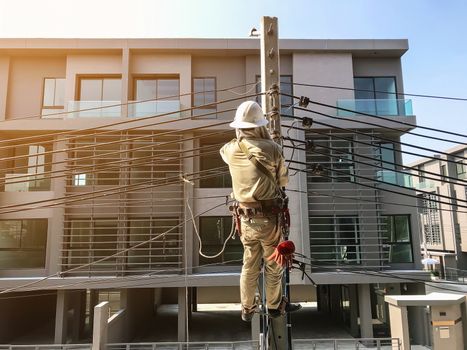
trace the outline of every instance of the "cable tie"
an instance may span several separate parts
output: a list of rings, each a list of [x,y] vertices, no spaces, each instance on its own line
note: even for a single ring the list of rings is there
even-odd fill
[[[194,182],[186,178],[184,175],[180,174],[180,179],[187,183],[193,185],[194,187]]]

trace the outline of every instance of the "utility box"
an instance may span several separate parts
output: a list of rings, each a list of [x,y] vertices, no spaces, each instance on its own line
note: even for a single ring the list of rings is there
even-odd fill
[[[451,305],[431,305],[431,313],[433,332],[433,348],[435,349],[464,350],[463,328],[463,324],[461,306],[463,304],[455,304]]]

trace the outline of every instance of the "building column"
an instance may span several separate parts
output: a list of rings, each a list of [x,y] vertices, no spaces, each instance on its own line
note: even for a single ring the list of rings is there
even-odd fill
[[[178,341],[181,342],[187,341],[187,325],[188,313],[187,294],[186,296],[187,291],[185,287],[178,288]]]
[[[350,334],[354,337],[358,337],[359,332],[358,317],[358,295],[357,286],[355,285],[349,285],[349,289],[350,311]]]
[[[107,331],[109,311],[109,302],[103,302],[94,307],[94,316],[92,350],[105,350],[107,341]]]
[[[68,322],[67,318],[68,310],[68,300],[69,298],[67,290],[58,290],[57,293],[56,309],[55,326],[55,331],[54,344],[65,344],[67,341]]]
[[[7,99],[8,83],[9,77],[10,57],[0,57],[0,77],[4,78],[0,80],[0,121],[6,120]]]
[[[408,320],[407,307],[403,306],[399,307],[388,303],[389,309],[390,323],[391,333],[391,337],[400,339],[401,343],[401,350],[410,350],[410,341]]]
[[[122,53],[122,61],[121,65],[122,69],[121,75],[122,73],[121,83],[122,81],[121,100],[121,116],[124,118],[128,117],[129,108],[134,108],[135,104],[130,106],[127,103],[129,99],[129,93],[131,82],[129,70],[130,66],[130,52],[128,48],[123,48]]]
[[[370,288],[369,284],[359,284],[358,287],[359,314],[360,322],[360,330],[361,338],[373,338],[373,329],[371,307]]]

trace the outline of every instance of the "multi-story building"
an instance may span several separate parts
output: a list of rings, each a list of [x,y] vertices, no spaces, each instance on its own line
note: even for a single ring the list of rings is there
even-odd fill
[[[221,145],[235,136],[228,126],[240,101],[257,98],[260,67],[258,39],[131,39],[127,40],[45,39],[1,39],[0,44],[0,153],[1,157],[0,230],[0,289],[10,291],[0,295],[0,342],[37,341],[32,332],[41,324],[41,340],[59,343],[87,341],[93,321],[93,308],[99,300],[111,300],[114,326],[126,330],[112,333],[111,341],[131,342],[145,324],[163,322],[157,317],[160,304],[175,304],[178,311],[175,340],[185,340],[196,303],[239,302],[238,284],[242,250],[238,239],[230,241],[222,255],[212,260],[199,255],[198,230],[207,255],[219,252],[231,229],[231,219],[226,204],[230,190],[229,175],[217,152]],[[405,278],[425,278],[421,271],[415,191],[392,186],[400,182],[394,171],[401,167],[400,136],[409,129],[397,121],[416,123],[409,100],[397,99],[403,91],[401,57],[408,49],[407,40],[280,40],[281,91],[335,106],[386,117],[377,118],[311,104],[307,108],[333,117],[297,110],[291,97],[282,96],[283,114],[313,118],[309,128],[285,116],[283,134],[315,145],[308,148],[298,141],[284,143],[286,158],[291,159],[289,192],[292,217],[291,237],[299,251],[311,259],[312,269],[307,268],[317,287],[295,270],[291,274],[292,294],[296,300],[317,302],[319,311],[341,322],[351,335],[365,337],[388,334],[384,294],[424,293],[423,286]],[[409,309],[411,323],[421,323],[423,314]],[[315,163],[322,167],[321,174],[309,171]],[[413,332],[414,343],[422,342],[423,335]],[[162,339],[157,331],[152,340]]]
[[[413,186],[417,190],[421,206],[420,210],[421,248],[425,257],[437,260],[440,264],[430,265],[433,270],[438,272],[443,277],[456,277],[460,272],[456,270],[467,270],[467,219],[465,205],[467,190],[465,158],[467,153],[467,146],[461,145],[449,149],[441,154],[437,154],[432,157],[422,158],[408,165],[408,169],[413,175]]]

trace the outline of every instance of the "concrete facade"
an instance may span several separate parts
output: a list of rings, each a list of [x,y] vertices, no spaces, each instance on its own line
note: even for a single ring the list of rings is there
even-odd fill
[[[23,258],[27,249],[19,245],[12,253],[0,247],[0,253],[9,261],[0,271],[0,289],[21,288],[26,282],[35,282],[33,290],[47,290],[54,295],[48,312],[55,317],[52,339],[57,343],[90,339],[93,327],[106,327],[107,337],[114,342],[131,342],[143,325],[153,318],[162,304],[178,304],[177,340],[186,341],[192,315],[198,302],[237,302],[241,252],[238,239],[229,243],[227,251],[214,266],[198,255],[198,245],[187,202],[193,211],[207,252],[217,253],[230,226],[229,211],[224,203],[231,190],[227,185],[213,186],[220,176],[228,176],[224,168],[219,175],[217,153],[219,146],[235,136],[226,124],[233,119],[235,107],[245,99],[253,99],[259,68],[259,41],[255,39],[232,39],[26,40],[0,39],[0,137],[12,143],[0,146],[2,191],[0,195],[2,235],[10,240],[14,232],[41,234],[43,238],[29,248],[30,259]],[[312,257],[313,268],[307,268],[318,288],[296,271],[291,273],[292,297],[298,301],[316,301],[320,310],[344,325],[353,336],[371,337],[378,334],[374,325],[377,319],[387,336],[387,313],[376,295],[410,282],[403,277],[424,279],[419,258],[419,231],[415,198],[383,191],[392,185],[379,183],[381,168],[381,138],[393,140],[395,162],[401,164],[398,141],[407,129],[396,121],[416,123],[416,117],[399,112],[388,120],[362,116],[333,119],[293,109],[288,112],[300,117],[312,117],[315,122],[309,130],[290,129],[293,120],[283,119],[283,133],[300,140],[311,138],[341,152],[349,151],[346,168],[339,168],[340,158],[338,152],[318,161],[332,168],[325,174],[342,178],[324,182],[307,173],[305,165],[290,163],[300,171],[290,177],[289,192],[292,223],[290,236],[299,252]],[[399,94],[403,92],[401,57],[408,49],[407,40],[281,40],[281,75],[293,77],[291,82],[352,88],[356,77],[391,77]],[[339,100],[356,100],[354,91],[293,85],[293,94],[335,106]],[[192,117],[196,79],[215,84],[213,101],[205,88],[202,92],[208,102],[231,100],[216,106],[215,114],[199,118]],[[387,237],[387,219],[403,218],[410,229],[405,242],[391,242]],[[286,142],[285,157],[298,162],[318,162],[313,154]],[[54,96],[63,95],[63,105],[45,106],[46,79],[55,84]],[[109,307],[113,318],[105,325],[102,317],[94,319],[94,306],[108,298],[108,306],[100,304],[101,314]],[[152,95],[152,101],[134,103],[139,89]],[[311,105],[310,109],[339,117],[335,109]],[[30,178],[50,181],[50,185],[31,185]],[[7,322],[9,315],[1,306],[0,322]],[[101,99],[84,100],[80,97],[92,93]],[[342,177],[339,169],[350,172],[347,181]],[[16,336],[11,334],[1,342],[12,342]],[[398,189],[401,193],[414,194],[410,189]],[[385,126],[398,128],[397,132],[384,130]],[[350,145],[337,141],[351,137]],[[401,259],[395,252],[402,250],[405,254]],[[215,146],[205,153],[207,143]],[[156,239],[170,228],[163,239]],[[22,299],[33,302],[32,295]],[[180,174],[190,181],[180,181]],[[386,272],[369,274],[368,270]],[[166,112],[162,117],[150,117]]]
[[[467,197],[465,182],[466,176],[463,171],[465,162],[462,158],[466,156],[467,150],[466,146],[457,146],[442,152],[446,154],[435,155],[431,158],[423,158],[412,163],[408,164],[408,172],[412,173],[413,185],[421,199],[427,201],[427,196],[431,195],[432,199],[441,201],[444,203],[427,202],[432,208],[428,210],[420,210],[421,250],[424,257],[437,259],[440,263],[431,267],[443,278],[454,279],[465,276],[460,270],[467,270],[467,214],[465,208]]]

